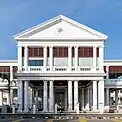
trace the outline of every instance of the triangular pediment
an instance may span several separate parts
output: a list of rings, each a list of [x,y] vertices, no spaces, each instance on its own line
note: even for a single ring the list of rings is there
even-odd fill
[[[20,33],[14,36],[16,40],[27,39],[41,39],[39,40],[44,39],[99,39],[106,40],[107,38],[107,36],[86,26],[79,23],[64,16],[60,15],[61,16],[58,16],[43,23],[31,28]]]

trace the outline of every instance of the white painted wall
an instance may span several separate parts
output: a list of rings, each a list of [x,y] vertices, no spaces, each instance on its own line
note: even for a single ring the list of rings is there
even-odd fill
[[[57,37],[59,38],[60,37],[64,38],[66,37],[85,38],[93,39],[97,39],[99,38],[98,36],[94,34],[89,32],[86,30],[82,28],[78,27],[77,26],[65,21],[61,21],[60,23],[53,25],[44,29],[42,28],[38,30],[39,31],[29,37],[30,38],[35,38],[33,39],[38,38],[48,38],[53,37],[51,38],[55,37],[53,38]],[[59,33],[58,31],[60,27],[61,28],[62,28],[63,31]]]

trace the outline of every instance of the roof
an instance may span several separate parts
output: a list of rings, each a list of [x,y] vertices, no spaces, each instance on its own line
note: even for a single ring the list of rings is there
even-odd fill
[[[15,40],[26,39],[28,38],[26,37],[30,34],[34,34],[33,33],[38,31],[39,30],[41,29],[39,28],[44,28],[44,29],[49,27],[50,24],[51,26],[56,24],[57,23],[61,23],[59,22],[64,21],[71,24],[84,30],[92,34],[94,34],[94,35],[99,37],[100,39],[105,40],[109,37],[107,36],[106,35],[95,30],[86,26],[75,21],[65,16],[61,15],[55,17],[51,19],[49,19],[49,20],[35,26],[24,31],[19,33],[14,36]]]

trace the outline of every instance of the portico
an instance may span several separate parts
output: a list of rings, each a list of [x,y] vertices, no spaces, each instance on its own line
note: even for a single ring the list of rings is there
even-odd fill
[[[61,76],[60,78],[52,77],[53,78],[49,80],[48,78],[40,76],[40,78],[45,79],[45,80],[38,81],[35,76],[30,78],[32,79],[30,80],[29,81],[26,77],[26,81],[21,83],[23,83],[27,82],[31,85],[27,88],[24,84],[24,90],[29,89],[30,86],[32,90],[37,90],[37,94],[35,94],[32,98],[33,101],[31,103],[35,104],[39,104],[35,106],[42,106],[42,108],[40,110],[44,112],[54,112],[56,103],[62,107],[64,111],[71,112],[76,112],[77,108],[77,104],[79,103],[79,110],[82,111],[100,111],[100,110],[104,105],[104,96],[103,94],[100,98],[99,96],[101,91],[99,90],[97,90],[105,87],[101,87],[103,82],[103,86],[104,86],[104,80],[100,79],[102,80],[98,81],[97,78],[93,78],[97,80],[83,80],[88,78],[83,77],[85,78],[82,80],[75,80],[80,78],[76,77],[70,79],[68,78],[65,80],[58,80],[56,79],[61,79]],[[30,96],[29,95],[28,99],[26,94],[30,94],[26,92],[24,92],[24,96],[27,98],[24,97],[24,103],[20,103],[22,104],[20,105],[24,104],[24,108],[21,107],[19,108],[25,111],[27,110],[27,106],[29,111],[30,106],[32,107],[32,105],[28,105],[26,105],[27,102]],[[39,98],[42,99],[41,103],[37,103]],[[24,81],[24,78],[20,77],[22,78],[20,79]],[[34,101],[34,97],[37,100],[37,101]],[[37,80],[33,81],[33,78]],[[36,85],[35,86],[35,87],[32,86]],[[19,93],[18,95],[19,98]],[[101,81],[101,85],[100,83]],[[17,91],[19,92],[19,90]],[[98,95],[98,99],[97,97]],[[22,102],[22,98],[21,101]],[[55,80],[52,80],[53,79]],[[68,79],[70,80],[67,80]],[[103,91],[104,93],[104,90]],[[38,110],[38,107],[37,108]]]
[[[30,106],[33,106],[27,104],[30,98],[30,94],[32,96],[32,100],[31,104],[34,102],[36,105],[36,109],[38,109],[38,102],[40,98],[40,100],[43,112],[54,112],[56,102],[58,102],[57,105],[61,104],[64,110],[70,112],[76,112],[79,103],[79,110],[82,111],[86,110],[89,111],[99,111],[103,109],[104,105],[104,78],[106,74],[103,69],[104,51],[104,42],[107,38],[107,36],[94,30],[76,22],[68,18],[61,15],[48,21],[41,25],[31,28],[26,31],[19,34],[15,35],[15,39],[18,45],[18,71],[16,75],[18,79],[18,101],[19,107],[18,111],[23,111],[28,112]],[[36,89],[36,93],[32,94],[33,93],[29,93]],[[56,100],[59,99],[59,101]]]

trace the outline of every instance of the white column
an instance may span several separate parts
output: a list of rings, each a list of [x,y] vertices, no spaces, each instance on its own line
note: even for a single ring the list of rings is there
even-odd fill
[[[29,83],[28,82],[30,81],[24,81],[24,112],[28,112],[29,108],[29,101],[28,100],[29,92],[27,91],[29,91],[28,87],[29,89]]]
[[[90,88],[89,91],[89,105],[91,111],[92,105],[92,88]]]
[[[97,81],[93,81],[93,111],[96,111],[97,109],[97,95],[98,97],[97,92]]]
[[[82,101],[82,110],[84,110],[84,88],[82,88],[82,99],[81,97]]]
[[[111,102],[111,91],[109,91],[109,105],[113,104]]]
[[[109,104],[110,95],[109,97],[110,94],[109,93],[109,88],[106,88],[106,97],[105,95],[106,99],[106,104],[108,107]]]
[[[7,105],[10,105],[10,96],[8,91],[7,94]]]
[[[116,88],[115,93],[115,104],[118,105],[118,90]]]
[[[78,98],[78,81],[74,81],[74,111],[77,111]]]
[[[44,105],[43,111],[45,112],[49,111],[47,109],[47,102],[48,98],[47,93],[48,88],[47,85],[47,81],[42,81],[44,82],[43,91],[43,107]]]
[[[68,48],[68,70],[71,71],[72,67],[72,47],[70,45]]]
[[[49,81],[49,100],[50,98],[49,107],[49,112],[54,112],[54,94],[53,81]]]
[[[13,103],[13,89],[10,89],[10,96],[11,106]]]
[[[14,80],[13,79],[13,66],[10,66],[10,81]]]
[[[33,99],[32,96],[33,98],[32,92],[32,88],[29,88],[29,104],[30,102],[29,108],[32,108],[32,104],[33,102],[32,103]]]
[[[104,46],[100,46],[99,49],[99,58],[98,63],[100,71],[104,72],[102,71],[105,71],[103,69],[104,57]]]
[[[38,106],[38,89],[36,89],[35,92],[35,100],[36,110],[37,112]]]
[[[89,110],[89,88],[85,89],[87,90],[87,100],[86,109]]]
[[[54,70],[53,69],[53,47],[51,46],[50,45],[49,50],[50,62],[50,71]]]
[[[99,80],[98,85],[98,100],[99,102],[98,103],[100,112],[103,111],[104,107],[104,80]]]
[[[43,60],[44,64],[44,71],[48,70],[47,69],[47,46],[44,46],[43,51],[44,49],[43,54],[44,52],[43,56],[44,55],[43,59],[44,57],[44,62]]]
[[[65,111],[67,111],[67,88],[65,88]]]
[[[109,66],[106,66],[106,72],[107,74],[106,78],[108,81],[109,77]]]
[[[22,112],[23,100],[23,82],[22,81],[18,81],[18,90],[17,88],[18,92],[18,112]]]
[[[78,46],[74,47],[75,49],[75,71],[79,70],[78,69]]]
[[[71,112],[72,110],[72,81],[68,81],[68,111]]]
[[[18,46],[18,70],[19,72],[22,71],[22,46]]]
[[[25,71],[28,71],[28,48],[29,47],[25,46],[24,51],[24,65]]]
[[[93,67],[95,72],[96,70],[97,58],[97,52],[96,54],[97,50],[95,49],[97,49],[95,45],[93,48]]]
[[[3,104],[3,92],[4,91],[0,90],[0,106],[4,105]]]

